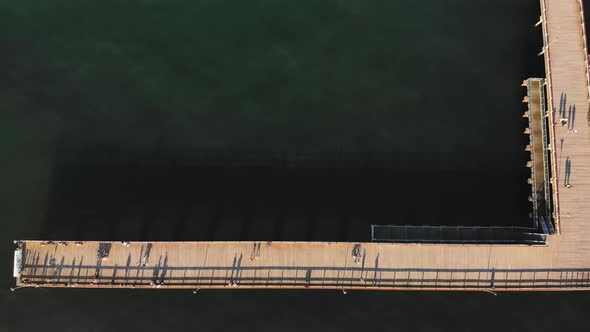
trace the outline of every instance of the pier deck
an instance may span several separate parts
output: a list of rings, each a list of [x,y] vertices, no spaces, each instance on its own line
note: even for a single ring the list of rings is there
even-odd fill
[[[549,106],[552,113],[549,119],[552,120],[551,136],[552,158],[554,198],[554,212],[561,235],[555,238],[555,249],[560,254],[578,251],[587,267],[587,258],[590,254],[590,166],[590,131],[588,119],[589,105],[589,89],[586,35],[583,23],[583,8],[581,0],[542,0],[542,7],[544,22],[544,51],[548,89]],[[562,126],[561,119],[569,119]]]
[[[572,261],[564,264],[552,246],[539,247],[515,246],[408,245],[404,244],[301,242],[195,242],[111,243],[86,242],[77,247],[71,241],[66,247],[58,244],[43,245],[39,242],[26,242],[23,257],[25,265],[19,285],[38,285],[44,287],[141,288],[284,288],[405,289],[512,289],[516,290],[539,289],[559,290],[590,287],[590,269],[579,268],[584,262],[572,256]],[[108,259],[98,259],[97,254],[101,246],[108,248]]]
[[[244,242],[167,242],[130,244],[86,242],[77,247],[72,241],[67,246],[36,241],[23,241],[23,269],[18,271],[17,286],[119,288],[275,288],[407,289],[520,290],[549,290],[588,289],[590,283],[590,145],[587,53],[581,0],[541,0],[544,36],[549,116],[554,212],[560,234],[550,236],[547,246],[476,245],[433,245],[368,243]],[[100,251],[109,256],[105,261],[96,257]],[[560,120],[568,118],[564,126]]]

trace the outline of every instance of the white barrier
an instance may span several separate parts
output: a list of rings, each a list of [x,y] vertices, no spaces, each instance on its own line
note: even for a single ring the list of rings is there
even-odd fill
[[[13,277],[17,278],[21,278],[23,264],[22,257],[23,256],[22,249],[19,248],[14,251],[14,262],[13,273]]]

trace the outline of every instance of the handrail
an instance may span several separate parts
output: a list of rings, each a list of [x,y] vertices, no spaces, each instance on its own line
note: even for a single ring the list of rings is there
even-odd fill
[[[227,273],[236,270],[235,266],[183,267],[167,266],[168,271],[201,271],[198,275],[183,276],[180,272],[159,278],[153,277],[151,271],[157,271],[158,267],[146,267],[104,266],[100,268],[100,278],[93,275],[70,276],[62,274],[62,270],[70,268],[67,264],[56,268],[57,274],[23,274],[21,281],[24,287],[122,288],[230,288],[246,287],[251,288],[325,288],[407,288],[440,289],[551,289],[584,288],[590,287],[590,269],[497,269],[493,268],[481,269],[397,268],[384,268],[376,266],[352,266],[346,267],[312,266],[287,267],[281,266],[257,266],[239,267],[240,273]],[[127,270],[149,272],[135,275],[130,273],[123,277],[119,276],[111,277],[118,271]]]
[[[529,141],[531,148],[531,157],[532,163],[530,169],[531,169],[532,185],[532,194],[533,216],[533,220],[536,226],[537,221],[538,209],[538,201],[537,194],[538,188],[536,187],[537,183],[536,169],[535,165],[536,149],[534,144],[535,140],[534,132],[535,130],[534,113],[531,107],[532,98],[531,91],[531,79],[529,79],[527,84],[527,88],[528,108],[529,114],[528,118],[529,122]]]
[[[547,109],[545,101],[545,89],[541,85],[541,117],[542,123],[543,153],[544,177],[544,187],[545,213],[547,219],[548,217],[551,221],[551,190],[550,169],[549,165],[550,163],[548,153],[549,150],[547,128],[546,123],[547,113]]]
[[[552,185],[553,192],[555,229],[557,233],[560,233],[560,215],[559,192],[559,177],[557,165],[558,161],[556,152],[555,117],[553,97],[553,92],[551,66],[551,61],[548,37],[549,37],[547,26],[548,22],[546,12],[546,0],[541,0],[542,25],[544,48],[544,53],[547,81],[547,90],[550,109],[550,113],[547,117],[549,121],[551,147],[552,153],[551,152],[552,166]]]

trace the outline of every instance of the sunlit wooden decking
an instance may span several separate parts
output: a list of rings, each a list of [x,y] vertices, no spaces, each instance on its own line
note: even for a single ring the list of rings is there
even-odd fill
[[[550,236],[546,246],[410,244],[305,242],[161,242],[150,243],[87,242],[77,245],[73,242],[45,244],[39,241],[22,241],[23,267],[17,286],[31,287],[152,288],[226,288],[230,289],[277,288],[401,289],[476,290],[494,289],[499,290],[557,290],[588,289],[590,285],[590,146],[587,50],[584,39],[581,2],[577,0],[541,0],[547,89],[551,123],[550,136],[554,204],[560,234]],[[98,257],[109,254],[107,259]]]
[[[107,243],[87,242],[77,246],[72,241],[67,246],[37,242],[25,242],[25,266],[19,285],[37,285],[49,287],[58,287],[201,288],[290,288],[294,287],[311,288],[450,289],[549,289],[578,288],[590,286],[590,269],[580,269],[577,264],[561,264],[551,247],[415,245],[366,243],[287,242],[204,242]],[[108,249],[108,258],[100,259],[96,256],[101,246]]]
[[[555,238],[551,246],[564,261],[573,259],[568,253],[577,253],[587,267],[587,258],[590,254],[590,167],[589,92],[587,52],[582,4],[581,0],[542,0],[542,7],[544,22],[544,53],[546,65],[549,102],[553,124],[551,132],[553,177],[555,197],[554,205],[561,236]]]

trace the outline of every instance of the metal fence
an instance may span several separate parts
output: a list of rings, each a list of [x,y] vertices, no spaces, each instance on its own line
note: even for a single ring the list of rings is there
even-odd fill
[[[543,154],[544,176],[544,184],[543,188],[544,190],[545,212],[544,218],[551,222],[552,217],[551,202],[551,179],[550,156],[550,148],[548,136],[549,128],[549,124],[548,117],[550,116],[548,113],[546,103],[545,81],[543,79],[543,86],[541,89],[541,98],[542,128],[543,147],[544,149]]]
[[[406,288],[419,289],[496,289],[507,290],[530,289],[586,289],[590,287],[590,269],[440,269],[418,268],[388,268],[355,266],[351,267],[334,267],[310,266],[288,267],[278,266],[242,267],[238,268],[221,266],[199,267],[167,267],[166,277],[154,278],[158,267],[147,267],[101,266],[99,278],[84,274],[60,273],[71,268],[67,266],[56,266],[56,273],[45,275],[39,273],[29,274],[23,273],[20,284],[25,287],[76,287],[121,288],[149,287],[160,288],[238,287],[265,288],[308,288],[361,288],[402,289]],[[94,270],[94,266],[86,266],[82,268]],[[29,272],[34,266],[27,266]]]
[[[405,225],[401,226],[393,225],[371,225],[371,231],[372,241],[381,242],[422,243],[446,243],[469,244],[513,244],[544,245],[546,242],[546,236],[540,233],[537,228],[519,227],[493,227],[471,226],[413,226]]]
[[[547,98],[550,112],[547,117],[549,128],[550,141],[551,149],[550,156],[552,168],[551,173],[552,185],[553,193],[552,191],[553,207],[554,212],[552,216],[555,227],[555,231],[559,233],[560,226],[559,205],[559,196],[557,170],[557,162],[558,164],[555,134],[555,114],[553,111],[555,104],[553,98],[554,93],[552,85],[551,58],[551,54],[548,29],[547,27],[548,23],[546,4],[546,0],[541,0],[541,17],[543,37],[543,50],[545,61],[546,83]]]

